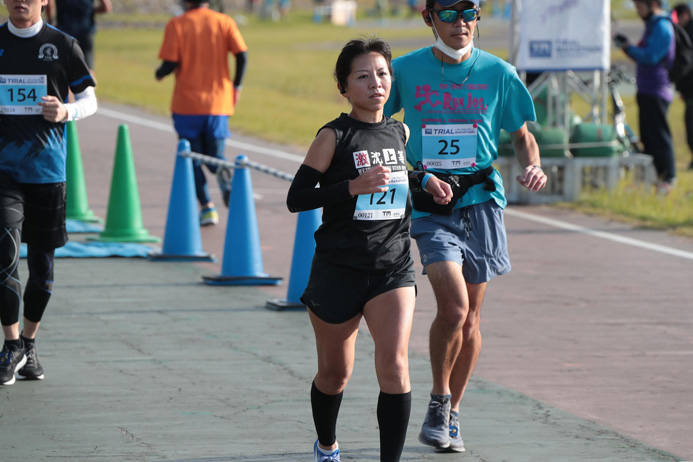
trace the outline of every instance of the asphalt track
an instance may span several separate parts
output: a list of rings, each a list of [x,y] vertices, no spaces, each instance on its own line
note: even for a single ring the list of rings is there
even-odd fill
[[[225,246],[227,214],[223,206],[221,225],[202,229],[203,248],[219,257],[217,263],[155,263],[139,259],[60,259],[56,264],[56,289],[44,322],[39,347],[48,376],[44,382],[20,383],[0,389],[0,460],[170,461],[187,462],[308,460],[314,438],[308,392],[316,364],[312,333],[304,311],[273,312],[263,308],[265,300],[285,297],[297,219],[284,206],[288,182],[254,171],[252,176],[264,271],[286,279],[277,287],[212,287],[201,284],[201,276],[219,274]],[[693,461],[693,357],[692,314],[693,241],[548,207],[510,206],[506,214],[513,272],[491,282],[483,310],[484,348],[462,410],[462,431],[469,451],[463,454],[435,454],[415,441],[431,387],[427,355],[427,332],[434,314],[434,299],[425,276],[419,276],[419,294],[411,343],[411,366],[414,406],[403,460],[548,461]],[[163,237],[177,141],[169,120],[130,108],[102,104],[99,114],[78,123],[89,205],[99,216],[106,217],[118,126],[124,123],[129,126],[144,226],[152,234]],[[356,370],[345,395],[338,430],[345,460],[377,460],[376,387],[372,363],[373,351],[365,325],[358,346]],[[242,153],[256,161],[293,174],[304,154],[297,149],[236,135],[229,140],[228,159]],[[211,190],[220,205],[219,190]]]

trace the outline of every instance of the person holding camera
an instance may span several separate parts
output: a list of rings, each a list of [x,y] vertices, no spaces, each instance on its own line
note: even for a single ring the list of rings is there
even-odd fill
[[[645,23],[645,31],[638,45],[630,44],[628,38],[618,33],[614,38],[615,45],[620,48],[632,59],[636,62],[637,102],[639,109],[639,126],[640,136],[645,152],[653,157],[654,165],[660,180],[656,190],[661,194],[668,194],[675,182],[676,170],[674,152],[671,132],[667,119],[667,113],[674,96],[674,90],[669,77],[669,69],[673,63],[675,52],[675,45],[673,25],[662,8],[662,0],[634,0],[636,11]]]

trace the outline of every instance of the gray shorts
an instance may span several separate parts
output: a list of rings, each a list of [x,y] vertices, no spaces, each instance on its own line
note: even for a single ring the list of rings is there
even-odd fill
[[[412,220],[411,236],[416,240],[423,266],[442,261],[456,262],[462,266],[463,274],[466,282],[478,284],[489,281],[495,277],[509,272],[511,268],[507,247],[507,241],[502,209],[493,200],[463,208],[454,209],[450,216],[433,214]]]

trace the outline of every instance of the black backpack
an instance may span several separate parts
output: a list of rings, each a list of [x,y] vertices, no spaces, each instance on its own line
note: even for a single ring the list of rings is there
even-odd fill
[[[693,44],[688,34],[684,28],[678,24],[673,22],[669,17],[664,18],[671,21],[674,31],[675,43],[675,52],[674,61],[669,71],[669,75],[670,81],[678,87],[684,83],[683,80],[693,69]]]

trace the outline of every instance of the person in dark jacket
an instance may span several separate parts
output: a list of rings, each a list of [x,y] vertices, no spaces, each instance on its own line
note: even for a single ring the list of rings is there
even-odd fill
[[[633,0],[638,15],[645,21],[645,31],[638,45],[631,45],[624,36],[618,34],[615,38],[616,44],[632,59],[636,62],[637,98],[639,109],[639,129],[645,152],[653,157],[654,165],[660,179],[657,189],[660,194],[667,194],[675,182],[676,170],[671,132],[667,119],[668,109],[673,99],[674,90],[669,78],[668,70],[673,62],[675,51],[675,42],[673,26],[662,8],[662,0]]]
[[[96,32],[96,22],[95,18],[96,14],[109,13],[113,10],[111,0],[50,0],[46,6],[46,13],[49,24],[55,25],[60,30],[77,39],[82,49],[88,65],[90,69],[94,70],[94,54],[93,50],[94,42],[94,36]]]
[[[691,72],[677,85],[677,89],[685,103],[685,114],[684,119],[686,130],[688,146],[693,156],[693,72]],[[691,18],[691,11],[688,5],[681,3],[673,7],[673,13],[677,17],[679,25],[684,28],[693,43],[693,21]],[[693,158],[689,166],[689,170],[693,170]]]

